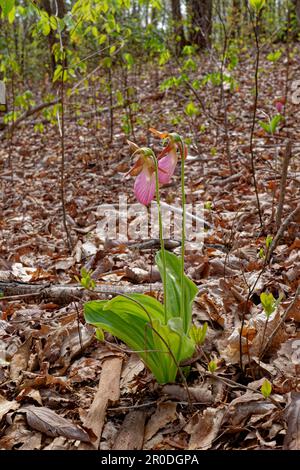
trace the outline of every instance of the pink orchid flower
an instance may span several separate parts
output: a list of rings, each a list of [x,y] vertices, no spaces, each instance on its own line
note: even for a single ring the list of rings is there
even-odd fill
[[[160,132],[153,128],[149,128],[150,132],[162,139],[168,138],[169,140],[168,145],[166,146],[158,157],[159,181],[162,184],[168,184],[173,176],[178,160],[178,155],[177,150],[184,154],[185,159],[187,155],[187,149],[185,145],[182,147],[181,141],[177,139],[177,134],[173,134],[165,132]]]
[[[149,152],[149,149],[145,148],[140,148],[135,144],[133,142],[127,141],[130,146],[131,150],[134,150],[134,154],[138,156],[133,166],[126,175],[136,176],[134,187],[134,191],[137,201],[144,205],[147,207],[154,198],[156,189],[156,185],[155,166],[153,159]]]
[[[281,99],[276,99],[274,103],[275,103],[275,106],[278,112],[278,113],[282,114],[282,113],[284,109],[285,102],[285,98],[279,98]]]

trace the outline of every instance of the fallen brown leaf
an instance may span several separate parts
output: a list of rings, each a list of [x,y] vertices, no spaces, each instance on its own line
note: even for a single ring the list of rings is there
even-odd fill
[[[12,411],[18,409],[20,405],[15,400],[11,401],[7,400],[2,396],[0,394],[0,423],[2,419],[9,411]]]
[[[120,430],[116,437],[113,447],[114,450],[141,450],[143,445],[144,438],[144,434],[145,420],[146,416],[144,411],[132,411],[127,414],[122,425]]]
[[[106,409],[109,404],[114,404],[119,400],[120,394],[120,378],[122,363],[122,358],[119,357],[107,358],[103,363],[99,384],[99,386],[90,409],[84,423],[84,427],[92,432],[96,436],[96,440],[93,443],[93,448],[98,448],[105,419]]]
[[[32,342],[32,337],[29,337],[20,347],[16,353],[13,356],[10,363],[10,379],[16,382],[20,379],[20,376],[22,376],[22,372],[27,370],[28,363],[30,355],[30,350]]]
[[[45,407],[39,407],[31,405],[26,407],[21,408],[17,413],[24,413],[26,416],[27,422],[30,427],[51,437],[63,436],[69,439],[75,440],[79,440],[83,442],[90,442],[90,437],[86,431],[49,409]]]
[[[188,450],[206,450],[211,448],[213,441],[217,436],[221,426],[223,417],[225,412],[225,408],[207,408],[202,415],[198,415],[186,426],[185,431],[191,434]]]
[[[158,430],[162,428],[169,423],[174,421],[177,417],[177,411],[176,413],[177,404],[169,401],[170,402],[164,402],[159,404],[155,412],[151,417],[147,424],[145,432],[145,441],[147,441],[153,437],[157,432]]]

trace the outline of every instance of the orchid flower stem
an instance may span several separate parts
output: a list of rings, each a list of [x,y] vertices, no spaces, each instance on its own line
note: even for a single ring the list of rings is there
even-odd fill
[[[180,148],[181,156],[181,184],[182,206],[182,230],[181,253],[181,304],[180,309],[181,313],[181,317],[184,321],[185,317],[184,306],[185,302],[184,283],[184,264],[185,250],[186,228],[186,206],[185,183],[185,163],[184,144],[181,138],[180,140],[181,144]],[[190,325],[184,325],[186,330]]]
[[[163,231],[162,215],[161,208],[159,190],[159,185],[158,164],[157,159],[154,153],[152,153],[152,157],[154,162],[155,167],[156,187],[156,198],[158,211],[159,229],[159,235],[161,248],[163,268],[163,283],[164,305],[164,321],[167,325],[167,286],[166,265],[165,248],[164,244]]]

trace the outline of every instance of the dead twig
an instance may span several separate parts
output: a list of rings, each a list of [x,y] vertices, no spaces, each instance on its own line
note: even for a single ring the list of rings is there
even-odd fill
[[[276,223],[277,231],[279,228],[281,223],[284,201],[285,201],[286,187],[288,168],[289,164],[292,154],[292,145],[290,140],[288,140],[286,147],[283,163],[282,168],[282,173],[280,187],[280,193],[278,207],[276,214]]]

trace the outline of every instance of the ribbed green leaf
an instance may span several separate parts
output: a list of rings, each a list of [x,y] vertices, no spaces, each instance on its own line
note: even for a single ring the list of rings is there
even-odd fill
[[[198,292],[197,286],[185,274],[184,279],[184,292],[181,294],[181,259],[174,254],[167,251],[165,252],[166,262],[167,286],[166,290],[167,296],[167,315],[168,319],[181,316],[181,295],[184,296],[184,315],[182,319],[183,323],[183,329],[185,333],[188,333],[191,325],[193,300]],[[162,278],[163,278],[163,270],[162,253],[161,249],[156,255],[155,259]]]
[[[195,346],[192,340],[184,333],[181,318],[172,318],[167,325],[163,325],[164,315],[162,305],[156,300],[148,296],[140,294],[133,294],[130,298],[119,296],[109,301],[92,301],[85,304],[84,309],[84,314],[86,322],[104,330],[119,338],[131,349],[137,352],[146,365],[151,371],[159,383],[167,383],[175,381],[180,362],[192,356]]]

